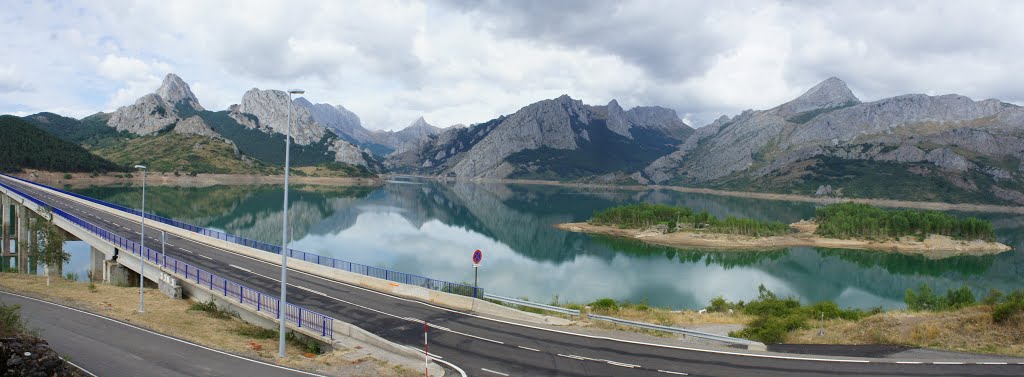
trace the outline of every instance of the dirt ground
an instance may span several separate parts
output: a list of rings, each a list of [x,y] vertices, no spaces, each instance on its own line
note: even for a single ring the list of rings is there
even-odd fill
[[[921,347],[964,352],[1006,355],[1024,357],[1024,316],[1019,316],[1005,324],[997,324],[992,321],[991,308],[987,306],[976,306],[954,311],[942,312],[917,312],[895,311],[882,313],[857,321],[834,320],[824,322],[825,336],[819,336],[818,323],[814,323],[812,328],[792,332],[786,339],[788,343],[805,344],[885,344]]]
[[[95,289],[90,289],[88,283],[73,282],[58,278],[51,278],[51,286],[46,286],[46,277],[11,273],[0,273],[0,289],[51,301],[99,314],[165,334],[184,339],[206,346],[263,361],[335,376],[418,376],[420,371],[413,371],[372,358],[366,352],[359,349],[339,349],[320,355],[309,354],[290,341],[286,346],[286,359],[277,359],[278,338],[260,339],[239,334],[238,329],[251,326],[234,317],[216,318],[203,311],[190,310],[191,301],[170,299],[155,289],[147,288],[145,292],[145,314],[137,313],[139,295],[137,287],[119,287],[103,284],[95,284]]]

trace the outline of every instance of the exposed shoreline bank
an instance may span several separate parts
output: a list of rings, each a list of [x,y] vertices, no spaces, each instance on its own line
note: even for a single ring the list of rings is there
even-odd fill
[[[266,176],[256,175],[228,174],[199,174],[195,176],[152,173],[147,175],[147,185],[167,185],[191,187],[202,187],[222,185],[284,184],[284,175],[270,175]],[[65,173],[37,171],[27,171],[10,175],[55,187],[62,187],[66,185],[73,187],[105,186],[114,185],[141,185],[141,174],[133,173],[133,178],[125,178],[123,173],[109,173],[93,176],[89,173],[66,173],[71,175],[70,179],[65,178]],[[289,176],[289,184],[304,184],[334,186],[379,186],[384,184],[384,180],[378,177],[322,177],[302,176],[294,175]]]
[[[762,250],[800,246],[847,249],[860,249],[923,255],[935,259],[964,255],[985,255],[996,254],[1011,250],[1009,246],[996,242],[955,240],[945,236],[933,235],[922,241],[907,236],[897,240],[877,241],[869,240],[824,238],[814,234],[814,227],[801,223],[790,224],[799,232],[781,236],[757,237],[708,233],[698,233],[690,231],[680,231],[672,233],[662,233],[639,229],[622,229],[615,226],[595,225],[583,222],[555,224],[556,228],[572,232],[607,235],[639,240],[647,243],[680,248],[705,248],[729,250]]]
[[[624,185],[589,183],[564,182],[543,180],[503,179],[477,178],[473,179],[456,179],[480,183],[492,183],[538,185],[596,189],[609,189],[639,191],[663,189],[686,193],[693,193],[745,198],[771,200],[804,202],[822,204],[830,204],[846,202],[861,203],[884,207],[897,208],[907,208],[948,211],[1024,214],[1024,206],[1019,206],[988,204],[954,203],[865,198],[819,197],[807,195],[785,194],[762,192],[722,190],[679,186],[655,185]],[[396,174],[387,177],[405,176],[446,181],[453,181],[442,177],[414,175]]]

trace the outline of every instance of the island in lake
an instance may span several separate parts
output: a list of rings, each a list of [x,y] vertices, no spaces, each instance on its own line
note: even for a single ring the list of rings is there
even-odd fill
[[[585,223],[563,223],[555,226],[568,231],[610,235],[637,239],[649,243],[677,247],[693,247],[727,249],[768,249],[799,246],[890,251],[921,254],[937,258],[959,255],[977,255],[994,254],[1010,250],[1009,246],[997,242],[990,222],[970,217],[960,218],[937,211],[883,209],[865,204],[840,203],[818,208],[814,219],[788,224],[731,217],[720,219],[706,212],[696,212],[689,208],[649,204],[638,204],[615,207],[597,213]]]

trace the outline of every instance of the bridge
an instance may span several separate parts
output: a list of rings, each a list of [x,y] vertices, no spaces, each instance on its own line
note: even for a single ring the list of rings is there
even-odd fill
[[[681,345],[669,340],[654,342],[599,335],[565,326],[557,320],[517,311],[479,299],[483,293],[466,286],[365,266],[267,244],[147,214],[146,248],[139,245],[142,214],[137,211],[12,177],[0,176],[3,216],[2,264],[9,266],[13,258],[19,271],[31,270],[24,248],[16,245],[31,236],[27,230],[32,222],[51,221],[72,237],[91,245],[94,275],[107,281],[145,279],[169,295],[182,294],[201,301],[212,300],[239,311],[244,320],[271,327],[283,313],[291,330],[329,344],[354,339],[392,352],[422,358],[423,321],[430,323],[430,357],[455,375],[480,376],[663,376],[677,375],[778,376],[805,376],[829,374],[886,376],[927,375],[1022,375],[1024,363],[1007,359],[926,361],[793,355],[722,347],[695,348]],[[278,302],[281,251],[289,254],[288,303],[282,310]],[[160,250],[160,231],[167,234],[165,249]],[[137,274],[144,262],[144,275]]]

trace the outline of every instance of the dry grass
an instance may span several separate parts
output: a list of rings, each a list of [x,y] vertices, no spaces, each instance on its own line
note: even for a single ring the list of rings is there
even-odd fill
[[[1024,356],[1024,315],[1020,315],[1004,324],[996,324],[992,322],[991,308],[987,306],[976,306],[955,311],[941,312],[917,312],[895,311],[875,315],[856,322],[839,320],[825,322],[825,336],[818,336],[817,322],[812,329],[801,330],[788,334],[787,343],[835,344],[894,344],[966,352],[1020,356]]]
[[[359,349],[340,349],[317,356],[302,355],[302,349],[296,344],[290,342],[286,347],[287,358],[277,359],[278,338],[243,336],[238,329],[246,327],[246,323],[236,318],[215,318],[202,311],[190,310],[191,301],[170,299],[155,289],[147,289],[145,293],[145,314],[137,313],[139,296],[137,287],[119,287],[98,283],[92,291],[86,283],[71,282],[61,279],[52,279],[52,286],[46,286],[45,277],[23,275],[10,273],[0,273],[0,289],[49,300],[96,313],[165,334],[188,340],[209,347],[281,365],[341,376],[368,376],[387,375],[392,376],[419,375],[413,371],[375,360]]]

